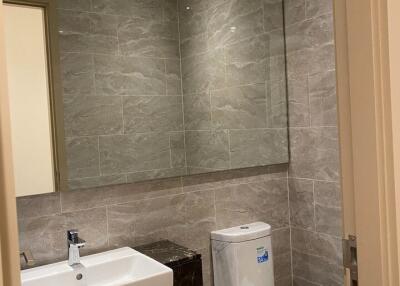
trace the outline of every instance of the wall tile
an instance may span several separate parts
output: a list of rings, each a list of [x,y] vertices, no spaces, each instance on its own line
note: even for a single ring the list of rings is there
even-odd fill
[[[169,135],[170,144],[171,152],[171,164],[172,168],[185,168],[186,166],[185,142],[184,132],[171,132]]]
[[[305,20],[305,12],[306,6],[305,1],[307,0],[286,0],[284,1],[285,23],[286,25],[290,25]]]
[[[132,96],[123,98],[124,133],[147,132],[170,131],[179,131],[183,129],[183,117],[182,96]]]
[[[57,214],[61,212],[60,195],[59,193],[50,193],[52,194],[37,195],[33,196],[17,197],[17,211],[18,219],[22,219],[29,218],[53,215]]]
[[[82,137],[66,138],[65,143],[67,160],[68,172],[69,179],[98,176],[100,171],[99,168],[99,148],[98,150],[99,142],[97,135],[96,137]]]
[[[296,79],[288,79],[288,97],[289,103],[288,107],[289,121],[289,127],[310,127],[310,109],[309,105],[308,84],[308,79],[307,75],[303,77]]]
[[[267,128],[266,115],[266,93],[264,84],[256,84],[241,87],[224,89],[211,92],[212,114],[212,119],[213,127],[217,129],[237,129],[260,128]]]
[[[292,231],[292,245],[293,249],[299,252],[311,255],[318,256],[322,257],[333,262],[337,262],[337,265],[342,265],[342,245],[341,238],[331,236],[308,231],[300,229],[294,228]]]
[[[330,13],[332,13],[333,9],[333,1],[331,0],[306,0],[306,16],[307,18],[311,18],[325,14]]]
[[[214,169],[225,169],[229,168],[229,157],[228,132],[224,131],[185,131],[186,149],[186,153],[187,165],[190,166],[200,167]]]
[[[110,205],[120,204],[130,202],[157,197],[174,195],[182,192],[181,178],[167,178],[169,179],[156,180],[139,183],[108,186],[101,187],[84,190],[65,192],[61,192],[61,202],[63,211],[68,212],[75,212],[81,210]]]
[[[329,70],[335,70],[335,47],[333,42],[330,42],[318,47],[314,48],[309,51],[309,59],[308,66],[309,74],[313,74],[321,72],[325,72]]]
[[[264,0],[264,30],[266,31],[270,31],[278,29],[281,29],[283,26],[283,1],[279,0]]]
[[[286,35],[287,51],[290,52],[303,49],[319,47],[320,46],[333,41],[333,32],[332,15],[324,15],[314,19],[305,21],[291,25],[286,28]]]
[[[165,70],[165,65],[164,60],[160,59],[144,58],[136,58],[104,56],[94,56],[95,68],[95,80],[97,95],[162,95],[166,93]]]
[[[152,19],[162,19],[163,15],[163,9],[160,9],[159,5],[159,1],[154,0],[146,1],[137,1],[115,0],[92,0],[93,11],[99,13],[129,16],[133,18]]]
[[[95,95],[94,78],[94,67],[93,58],[90,54],[69,53],[61,54],[60,58],[62,77],[62,81],[63,91],[64,95],[74,94],[85,95]]]
[[[267,39],[267,54],[270,56],[282,56],[284,55],[285,47],[285,38],[283,29],[279,29],[271,31],[267,34],[268,41]]]
[[[278,281],[286,279],[287,277],[291,277],[291,256],[290,252],[288,252],[283,255],[275,256],[274,257],[274,277],[276,281]]]
[[[212,47],[221,47],[226,44],[234,43],[242,39],[250,37],[262,33],[264,29],[263,24],[263,6],[261,1],[253,1],[250,3],[236,0],[234,1],[229,1],[218,6],[213,7],[209,10],[208,21],[208,41]],[[234,30],[230,28],[235,27]]]
[[[279,81],[272,81],[266,82],[267,109],[267,117],[268,127],[273,128],[287,128],[288,124],[288,119],[287,88],[287,84],[285,80]]]
[[[236,169],[211,173],[188,176],[182,178],[183,187],[185,192],[198,191],[219,188],[229,185],[235,185],[263,181],[275,178],[287,178],[287,164],[280,164],[282,165],[268,166],[262,166],[250,168]]]
[[[180,60],[172,59],[168,59],[165,61],[166,67],[166,94],[169,95],[182,95],[181,80],[181,73]]]
[[[289,179],[289,192],[290,204],[291,226],[294,227],[299,227],[310,230],[315,230],[314,211],[313,181],[309,180],[293,179]]]
[[[91,0],[58,0],[56,1],[57,5],[57,8],[61,9],[65,9],[77,11],[91,11]]]
[[[64,125],[66,137],[79,136],[103,135],[110,134],[120,134],[122,131],[122,108],[121,99],[118,97],[95,97],[69,96],[64,98]]]
[[[91,32],[91,25],[90,16],[91,14],[83,12],[74,11],[66,10],[58,10],[58,28],[60,33],[67,32],[75,32],[84,34]]]
[[[158,169],[168,168],[171,166],[170,157],[170,145],[168,133],[137,133],[130,135],[104,136],[100,137],[99,147],[100,149],[100,163],[101,173],[110,175],[113,174],[126,173],[138,171]]]
[[[339,180],[339,163],[337,129],[333,127],[327,127],[325,128],[291,128],[290,131],[291,161],[290,172],[292,177],[307,178],[311,179],[335,181]]]
[[[108,36],[96,34],[89,34],[77,32],[59,32],[59,44],[61,52],[74,52],[91,53],[108,54],[113,55],[117,54],[118,48],[118,42],[117,37],[113,36]]]
[[[220,229],[248,223],[256,221],[263,221],[270,224],[274,228],[284,227],[289,225],[289,220],[287,181],[284,179],[275,179],[267,181],[238,185],[227,186],[216,190],[216,208],[217,228]]]
[[[214,50],[216,51],[211,51],[204,54],[194,56],[182,59],[182,82],[184,95],[194,93],[200,93],[212,89],[223,88],[225,85],[225,69],[224,54],[222,50]]]
[[[311,55],[310,54],[310,50],[306,49],[304,50],[300,50],[287,53],[287,68],[288,80],[298,80],[303,79],[308,76],[309,67],[309,63]]]
[[[164,21],[178,21],[178,0],[164,0]]]
[[[244,62],[254,62],[265,59],[269,54],[266,48],[268,44],[268,39],[267,35],[260,35],[254,37],[225,46],[225,54],[227,63]]]
[[[287,138],[287,128],[281,129],[268,129],[262,130],[258,129],[248,130],[230,130],[230,146],[231,168],[238,168],[284,163],[288,161]]]
[[[275,279],[275,286],[292,286],[292,277],[290,276],[288,277],[287,277],[280,279]]]
[[[337,236],[337,238],[341,236],[343,231],[342,228],[342,213],[341,208],[330,207],[316,204],[315,208],[316,224],[316,230],[319,232]]]
[[[82,251],[83,255],[101,250],[107,247],[107,234],[106,211],[104,207],[79,212],[58,214],[56,215],[33,218],[19,219],[20,245],[21,249],[30,249],[34,258],[41,264],[58,260],[66,259],[67,255],[66,234],[66,230],[76,228],[80,230],[80,236],[86,240],[87,244]]]
[[[185,130],[211,130],[211,99],[209,93],[202,93],[200,94],[192,94],[183,96],[184,110],[185,110],[184,114]]]
[[[286,60],[285,55],[277,55],[275,56],[270,56],[267,60],[266,77],[266,81],[272,81],[276,80],[281,81],[285,81],[286,79],[286,67],[285,69],[286,64]]]
[[[281,229],[273,230],[272,235],[272,244],[273,252],[274,256],[279,256],[284,255],[291,252],[291,247],[290,236],[291,236],[290,232],[290,228],[283,228]]]
[[[207,12],[209,1],[187,0],[179,0],[179,9],[180,31],[180,35],[181,39],[186,39],[207,32]]]
[[[114,15],[106,15],[102,14],[90,13],[91,27],[91,29],[92,33],[97,34],[113,36],[118,36],[118,31],[119,17],[118,17]]]
[[[309,77],[310,103],[311,118],[311,122],[312,126],[337,126],[337,114],[336,79],[336,75],[335,71],[328,71],[330,72],[315,74]]]
[[[147,19],[127,18],[123,17],[119,23],[118,32],[119,46],[122,55],[139,57],[141,56],[163,58],[179,58],[179,45],[178,22],[172,21],[161,21],[157,18],[151,20]]]
[[[341,206],[342,200],[342,196],[339,183],[331,182],[316,181],[315,184],[315,202],[318,204],[325,206],[340,208]]]
[[[118,18],[117,16],[91,13],[84,12],[80,12],[68,10],[58,10],[58,20],[59,30],[63,32],[73,32],[85,34],[85,33],[89,34],[104,35],[116,37],[117,36]]]
[[[183,39],[181,39],[180,44],[181,57],[184,58],[191,56],[200,54],[205,53],[208,49],[207,34],[205,33],[202,33]]]
[[[266,64],[267,50],[266,46],[268,40],[265,35],[262,35],[233,44],[225,47],[226,61],[226,68],[227,86],[234,86],[253,83],[263,83],[266,77]]]
[[[308,21],[304,21],[293,24],[286,27],[286,38],[287,52],[291,52],[306,49],[311,48],[311,44],[312,40],[310,35],[308,33],[311,29],[313,22],[312,20],[306,20]]]
[[[293,276],[304,277],[305,280],[312,281],[318,284],[325,285],[329,285],[336,286],[343,285],[343,271],[340,266],[335,263],[318,256],[304,254],[294,250],[293,253]],[[303,285],[296,281],[297,285]]]
[[[216,230],[215,203],[214,198],[215,194],[213,189],[206,191],[185,193],[185,222],[186,226],[185,233],[186,238],[184,243],[186,247],[193,249],[210,248],[210,232]]]
[[[108,220],[110,245],[114,246],[131,245],[137,245],[154,242],[163,239],[169,239],[176,241],[185,228],[184,213],[184,195],[178,195],[176,196],[158,198],[134,202],[127,204],[112,206],[108,207]]]

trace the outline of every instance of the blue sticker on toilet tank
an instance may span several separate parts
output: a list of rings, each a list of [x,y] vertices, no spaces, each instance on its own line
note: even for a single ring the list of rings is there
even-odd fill
[[[257,263],[263,263],[267,262],[269,257],[268,252],[264,247],[261,247],[257,248]]]

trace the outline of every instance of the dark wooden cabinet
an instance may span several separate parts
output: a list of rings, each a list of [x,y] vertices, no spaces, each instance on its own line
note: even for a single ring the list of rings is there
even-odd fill
[[[133,248],[169,267],[173,270],[174,278],[174,286],[203,286],[202,273],[202,263],[201,254],[196,253],[196,252],[167,240],[161,241],[136,247]]]

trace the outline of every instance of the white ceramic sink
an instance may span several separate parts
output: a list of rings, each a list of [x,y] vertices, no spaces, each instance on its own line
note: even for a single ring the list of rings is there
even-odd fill
[[[126,247],[80,258],[81,264],[85,267],[80,269],[75,269],[69,266],[67,261],[43,266],[31,269],[25,270],[21,272],[22,286],[173,286],[173,274],[171,269],[141,253]],[[82,274],[82,280],[77,280],[78,274]]]

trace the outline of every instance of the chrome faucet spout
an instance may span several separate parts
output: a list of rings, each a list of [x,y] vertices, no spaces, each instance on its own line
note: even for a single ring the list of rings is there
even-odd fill
[[[80,238],[79,237],[78,230],[68,230],[67,232],[68,252],[68,263],[71,267],[75,265],[80,264],[80,253],[79,249],[84,247],[86,243],[86,241]]]

